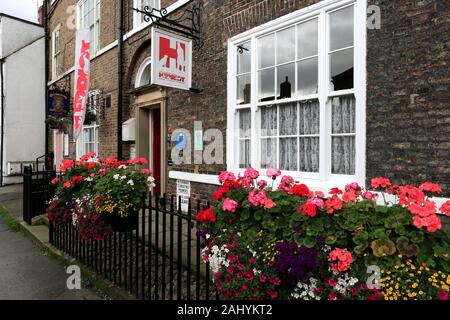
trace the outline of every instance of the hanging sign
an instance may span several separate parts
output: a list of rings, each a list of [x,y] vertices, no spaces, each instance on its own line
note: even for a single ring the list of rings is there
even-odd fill
[[[52,117],[59,118],[67,117],[69,112],[69,93],[64,91],[58,90],[49,90],[48,95],[48,115]]]
[[[81,132],[85,117],[87,105],[87,97],[89,88],[90,66],[90,33],[89,29],[82,29],[76,31],[76,41],[75,64],[75,81],[74,104],[73,126],[74,134],[74,140],[77,140]]]
[[[191,89],[192,79],[192,40],[186,38],[172,33],[155,28],[152,28],[152,72],[151,83],[163,86],[187,90]]]

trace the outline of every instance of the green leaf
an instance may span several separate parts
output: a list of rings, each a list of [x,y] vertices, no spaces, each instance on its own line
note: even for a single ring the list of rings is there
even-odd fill
[[[384,206],[376,206],[375,209],[376,212],[386,214],[388,212],[389,208],[390,207]]]
[[[304,246],[308,248],[313,248],[316,244],[316,238],[314,237],[306,237],[303,243]]]

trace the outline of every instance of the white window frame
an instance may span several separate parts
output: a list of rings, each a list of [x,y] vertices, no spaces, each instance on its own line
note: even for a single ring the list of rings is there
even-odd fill
[[[61,52],[61,26],[59,25],[53,30],[51,40],[52,38],[52,78],[55,79],[62,73],[61,58],[62,57]],[[59,43],[58,48],[60,50],[56,51],[57,44],[56,41],[57,37],[56,36],[58,33],[58,39]]]
[[[141,25],[147,23],[143,20],[142,16],[142,13],[136,12],[138,11],[133,10],[133,29],[136,29],[140,27]],[[142,6],[142,1],[144,0],[133,0],[133,8],[137,8],[141,10]],[[161,6],[160,0],[152,0],[153,2],[153,8],[160,10]]]
[[[366,17],[367,0],[325,0],[318,3],[271,21],[230,39],[228,43],[228,66],[227,155],[227,170],[237,172],[245,171],[239,168],[239,155],[237,110],[251,108],[251,141],[257,143],[251,143],[251,163],[255,168],[260,169],[260,139],[258,131],[260,124],[257,118],[258,110],[264,103],[258,102],[257,51],[257,38],[305,21],[318,17],[319,21],[319,49],[319,93],[303,98],[315,98],[319,100],[320,106],[320,167],[319,174],[283,171],[287,175],[291,175],[294,179],[305,181],[313,187],[324,187],[341,186],[350,182],[357,182],[365,186],[366,130],[365,120],[366,116]],[[354,89],[329,92],[323,88],[328,88],[329,71],[328,48],[324,45],[330,43],[323,38],[329,38],[328,13],[341,9],[354,4]],[[331,173],[331,109],[327,99],[333,96],[339,96],[353,94],[356,100],[355,129],[356,133],[355,148],[355,175],[340,175]],[[242,44],[251,41],[251,86],[251,103],[246,105],[237,105],[236,87],[237,53],[237,46]],[[298,97],[294,98],[270,101],[266,105],[274,105],[300,101]]]
[[[91,125],[83,125],[82,130],[80,136],[76,141],[76,153],[77,159],[80,159],[84,154],[88,153],[86,146],[86,141],[84,140],[85,136],[85,130],[92,129],[94,129],[94,151],[96,154],[98,158],[99,155],[100,141],[100,125],[95,123]],[[96,133],[97,130],[97,135]]]
[[[92,27],[94,34],[92,37],[90,54],[92,59],[97,53],[101,48],[101,43],[100,39],[101,31],[101,8],[102,0],[80,0],[77,5],[77,29],[81,29],[84,25],[84,11],[86,2],[91,1],[93,2],[94,10],[94,15],[95,19],[94,24],[89,26],[90,29]]]

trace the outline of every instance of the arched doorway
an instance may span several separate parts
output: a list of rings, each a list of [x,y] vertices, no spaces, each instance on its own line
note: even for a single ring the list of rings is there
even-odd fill
[[[165,90],[158,86],[153,86],[150,84],[151,80],[151,58],[147,57],[139,66],[134,83],[134,102],[133,106],[135,111],[136,125],[136,152],[137,156],[149,159],[149,163],[148,167],[152,171],[156,181],[156,186],[153,191],[154,193],[161,194],[165,192],[165,185],[167,177],[166,145],[164,137],[166,136],[166,113]]]

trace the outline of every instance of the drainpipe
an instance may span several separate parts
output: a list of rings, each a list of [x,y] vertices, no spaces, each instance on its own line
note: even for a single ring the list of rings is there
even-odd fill
[[[123,156],[122,147],[122,131],[123,113],[123,109],[122,105],[123,101],[123,47],[124,25],[124,20],[123,16],[124,10],[124,0],[118,0],[118,25],[118,57],[117,55],[118,63],[118,103],[117,126],[117,156],[118,160],[122,160]]]
[[[49,60],[48,62],[49,54],[48,21],[47,1],[43,1],[44,26],[45,42],[45,60],[44,64],[45,70],[45,108],[44,112],[45,112],[45,162],[46,171],[52,168],[48,168],[49,164],[48,158],[49,150],[49,125],[47,124],[48,114],[48,89],[47,84],[49,80]],[[35,169],[38,170],[38,168]]]
[[[0,59],[0,80],[1,86],[0,90],[1,90],[0,94],[1,104],[1,125],[0,156],[0,187],[4,186],[3,185],[3,174],[4,146],[4,112],[5,108],[4,103],[5,105],[4,88],[4,80],[3,63],[4,63],[3,59]],[[1,16],[0,19],[1,21]]]

